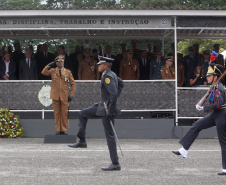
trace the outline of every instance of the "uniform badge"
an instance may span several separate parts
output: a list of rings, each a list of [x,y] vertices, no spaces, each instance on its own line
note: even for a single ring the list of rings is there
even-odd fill
[[[65,81],[68,81],[69,80],[69,76],[65,76]]]
[[[105,81],[106,84],[110,84],[110,79],[108,78],[106,78]]]
[[[136,71],[137,70],[137,66],[135,65],[134,64],[133,70]]]

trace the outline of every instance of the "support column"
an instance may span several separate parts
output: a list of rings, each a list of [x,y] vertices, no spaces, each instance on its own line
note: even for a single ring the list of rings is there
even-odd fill
[[[175,57],[175,106],[176,108],[175,121],[176,126],[178,126],[178,94],[177,90],[178,92],[177,85],[177,21],[176,21],[177,19],[175,15],[174,20],[174,41],[175,45],[174,43],[175,47],[174,49]]]

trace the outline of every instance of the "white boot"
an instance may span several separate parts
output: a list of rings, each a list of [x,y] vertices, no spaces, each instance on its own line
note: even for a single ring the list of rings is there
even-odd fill
[[[178,150],[183,157],[186,158],[187,158],[188,152],[188,150],[185,150],[183,147]]]

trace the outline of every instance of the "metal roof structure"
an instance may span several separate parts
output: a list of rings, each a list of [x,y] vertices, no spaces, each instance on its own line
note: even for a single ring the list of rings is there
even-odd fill
[[[188,9],[172,9],[168,8],[162,9],[155,9],[151,8],[143,9],[121,9],[117,8],[113,9],[98,8],[94,9],[89,8],[61,9],[9,9],[0,9],[0,38],[15,39],[82,39],[149,39],[161,39],[174,38],[174,31],[177,30],[177,39],[188,38],[211,38],[213,39],[226,38],[226,7],[211,9],[213,8],[196,9],[192,8]]]

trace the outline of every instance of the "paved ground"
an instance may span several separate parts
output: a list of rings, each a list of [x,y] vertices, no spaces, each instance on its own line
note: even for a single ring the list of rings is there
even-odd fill
[[[135,139],[121,139],[120,142],[125,156],[121,157],[119,153],[122,170],[115,172],[104,172],[100,170],[101,167],[110,165],[110,161],[105,139],[88,139],[88,149],[74,149],[70,148],[65,144],[43,144],[43,139],[37,139],[25,138],[23,139],[0,139],[0,184],[21,185],[26,184],[33,185],[54,185],[58,184],[67,185],[144,185],[173,184],[177,185],[190,184],[196,184],[209,185],[218,184],[222,185],[226,183],[226,176],[218,176],[217,174],[221,169],[221,161],[220,148],[217,139],[202,139],[196,140],[191,149],[187,159],[172,154],[171,150],[179,149],[178,139]]]

